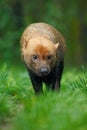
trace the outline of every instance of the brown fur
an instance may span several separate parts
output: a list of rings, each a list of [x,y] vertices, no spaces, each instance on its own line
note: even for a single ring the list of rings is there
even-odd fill
[[[38,80],[40,79],[40,82],[45,82],[48,86],[50,83],[44,79],[47,77],[50,82],[49,76],[51,79],[51,73],[54,73],[53,75],[56,75],[55,80],[55,87],[56,85],[58,89],[58,86],[61,86],[57,84],[60,84],[60,81],[63,67],[61,70],[61,74],[59,74],[59,68],[61,68],[62,65],[64,60],[65,44],[65,42],[63,36],[55,29],[51,26],[47,24],[43,23],[37,23],[35,24],[31,24],[24,32],[21,38],[21,50],[22,58],[27,67],[27,68],[29,72],[34,89],[36,93],[39,92],[40,88],[41,88],[40,83],[37,83],[38,86],[35,86],[34,84],[35,80],[35,76],[33,75],[36,75]],[[41,71],[42,67],[43,67],[48,70],[48,71],[49,72],[44,75],[42,75]],[[53,68],[56,68],[57,73],[57,75],[55,71],[55,73],[53,72]],[[58,73],[60,78],[57,81],[57,77]],[[45,77],[43,78],[39,79],[41,78],[39,77]],[[38,87],[38,92],[37,90]],[[60,65],[61,63],[61,66]]]
[[[24,58],[23,56],[24,60],[25,64],[26,62],[27,67],[33,71],[35,71],[33,72],[39,75],[39,73],[40,67],[44,65],[48,67],[49,68],[49,72],[50,70],[53,66],[56,60],[56,48],[54,44],[52,42],[45,38],[41,37],[36,37],[38,38],[34,38],[30,39],[29,43],[28,43],[23,52]],[[31,57],[34,55],[38,55],[39,57],[39,58],[38,62],[33,62],[31,59]],[[49,57],[49,55],[53,57],[49,63],[47,57],[48,55]]]

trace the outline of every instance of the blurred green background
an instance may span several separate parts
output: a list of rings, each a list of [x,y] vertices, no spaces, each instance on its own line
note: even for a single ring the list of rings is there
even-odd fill
[[[50,24],[57,28],[64,36],[66,41],[67,46],[66,57],[66,64],[71,65],[77,65],[81,66],[86,64],[87,60],[87,0],[36,0],[38,1],[32,0],[0,0],[0,63],[4,62],[9,63],[17,64],[18,62],[19,64],[21,63],[20,52],[20,38],[25,28],[30,24],[36,22],[40,22],[40,21],[49,23]]]

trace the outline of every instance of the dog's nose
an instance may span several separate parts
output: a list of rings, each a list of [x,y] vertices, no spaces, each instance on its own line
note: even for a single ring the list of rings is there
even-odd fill
[[[44,75],[48,74],[49,71],[47,67],[42,67],[40,71],[42,75]]]

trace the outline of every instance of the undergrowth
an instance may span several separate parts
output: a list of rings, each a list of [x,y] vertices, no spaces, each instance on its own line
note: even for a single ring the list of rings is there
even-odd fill
[[[86,130],[87,128],[87,122],[86,124],[87,116],[87,75],[86,68],[79,70],[75,69],[71,69],[64,71],[62,79],[60,92],[49,92],[45,90],[44,92],[45,93],[38,96],[35,96],[32,86],[27,73],[26,70],[21,69],[16,67],[14,68],[3,65],[0,70],[0,130],[54,130],[82,130]]]

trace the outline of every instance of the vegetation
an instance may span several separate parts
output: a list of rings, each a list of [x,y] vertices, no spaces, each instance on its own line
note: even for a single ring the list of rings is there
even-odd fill
[[[66,60],[68,64],[81,65],[87,62],[87,37],[86,39],[87,33],[87,8],[87,1],[85,0],[84,2],[81,0],[75,0],[71,1],[67,0],[66,1],[62,0],[45,0],[47,1],[41,0],[37,0],[37,2],[36,2],[33,0],[8,0],[0,0],[0,19],[1,17],[0,24],[0,61],[3,61],[3,59],[6,61],[19,61],[19,48],[20,38],[22,33],[26,27],[30,24],[34,22],[40,22],[40,21],[49,23],[55,27],[60,30],[60,31],[64,36],[66,41],[67,47]],[[73,64],[72,62],[73,60]]]
[[[87,128],[87,81],[87,68],[84,67],[76,69],[76,65],[81,66],[87,64],[87,5],[87,1],[78,0],[68,1],[70,0],[63,1],[65,0],[37,0],[36,2],[33,0],[0,0],[0,130],[86,130]],[[66,42],[67,46],[66,57],[66,65],[74,65],[75,69],[71,67],[64,71],[62,80],[61,89],[59,93],[55,92],[47,92],[44,85],[44,94],[37,96],[35,96],[32,86],[27,73],[25,69],[23,69],[20,56],[19,46],[21,34],[28,25],[34,22],[38,22],[40,21],[47,22],[55,27],[60,30],[60,32],[64,35]]]
[[[70,70],[64,72],[62,80],[61,89],[59,93],[55,92],[49,92],[45,90],[47,89],[44,90],[44,94],[37,96],[35,96],[32,86],[28,77],[28,75],[23,69],[15,67],[10,67],[5,64],[1,67],[0,72],[0,130],[52,130],[54,129],[57,130],[70,130],[68,129],[75,130],[83,130],[87,129],[87,125],[86,121],[87,117],[87,74],[85,69],[80,69],[80,73],[78,70],[74,69],[68,69]]]

